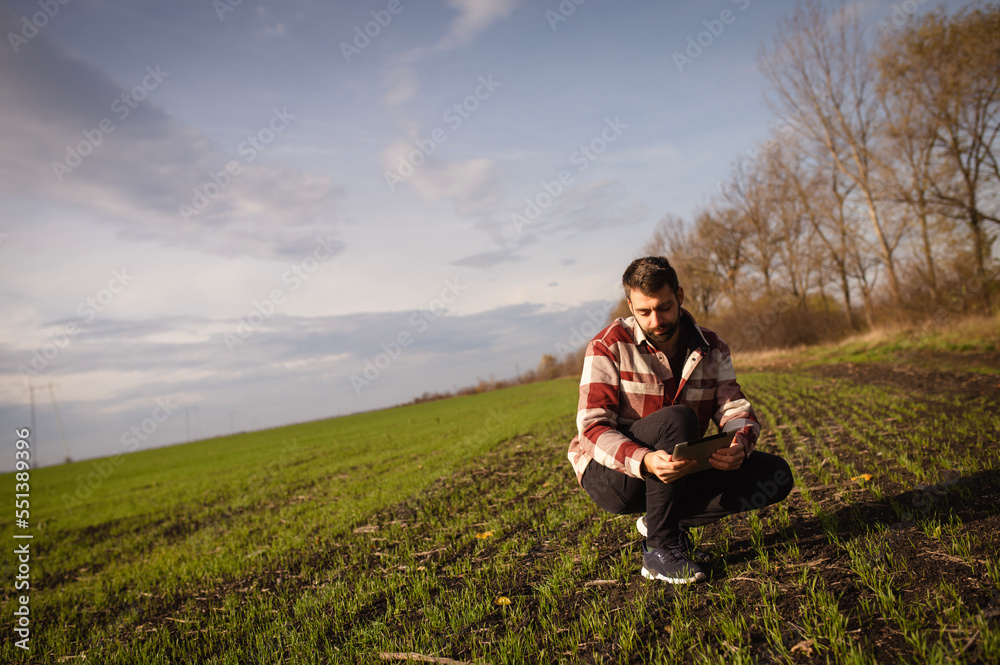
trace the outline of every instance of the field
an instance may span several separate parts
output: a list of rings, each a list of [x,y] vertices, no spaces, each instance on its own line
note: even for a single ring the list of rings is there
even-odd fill
[[[576,380],[567,379],[400,408],[32,471],[31,651],[16,649],[11,633],[2,641],[1,662],[132,663],[375,663],[527,663],[779,662],[783,663],[1000,662],[1000,355],[995,324],[961,342],[910,333],[749,360],[737,370],[764,423],[759,448],[785,454],[796,474],[796,489],[784,503],[707,526],[696,535],[716,555],[708,582],[679,588],[642,579],[635,519],[601,513],[577,486],[564,453],[574,430]],[[4,557],[2,615],[14,617],[16,559]],[[15,526],[9,517],[0,522],[8,539]],[[12,494],[13,473],[1,478]]]

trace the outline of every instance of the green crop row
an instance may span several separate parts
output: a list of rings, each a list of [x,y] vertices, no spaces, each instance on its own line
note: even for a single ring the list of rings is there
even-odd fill
[[[677,588],[644,580],[634,517],[603,514],[578,487],[564,454],[574,430],[575,380],[557,381],[129,455],[102,476],[98,461],[32,471],[35,531],[31,603],[35,625],[31,658],[41,662],[162,663],[364,663],[409,653],[470,663],[838,662],[993,662],[1000,661],[998,533],[986,527],[995,496],[1000,416],[987,395],[930,395],[905,384],[874,386],[811,372],[747,372],[740,377],[764,424],[759,448],[784,454],[796,473],[796,490],[784,503],[695,530],[695,538],[716,556],[708,583]],[[9,584],[2,593],[2,611],[11,616],[17,599]],[[6,641],[0,659],[13,662],[22,656]]]

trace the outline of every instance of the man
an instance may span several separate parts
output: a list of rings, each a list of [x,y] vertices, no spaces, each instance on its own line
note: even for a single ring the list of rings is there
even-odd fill
[[[707,577],[699,564],[708,561],[706,553],[692,550],[688,530],[734,513],[775,503],[787,497],[793,486],[791,469],[781,457],[753,449],[761,429],[752,407],[737,382],[727,345],[713,332],[697,325],[692,315],[682,307],[685,293],[666,257],[647,257],[633,261],[623,274],[623,285],[632,318],[619,318],[593,338],[587,348],[581,380],[577,421],[578,435],[570,443],[568,456],[582,487],[602,509],[615,514],[646,513],[637,520],[637,528],[644,537],[642,576],[677,584],[690,583]],[[703,437],[711,420],[724,432],[733,432],[732,444],[715,452],[708,460],[712,468],[692,474],[696,461],[672,459],[675,444]]]

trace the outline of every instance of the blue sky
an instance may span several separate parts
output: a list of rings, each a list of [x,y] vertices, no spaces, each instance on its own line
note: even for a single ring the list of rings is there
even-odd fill
[[[755,57],[793,3],[752,0],[673,3],[648,1],[415,0],[352,2],[37,0],[0,3],[0,237],[3,381],[0,393],[1,450],[13,449],[14,428],[29,424],[28,385],[36,385],[36,463],[51,464],[65,456],[48,390],[52,383],[68,449],[78,459],[389,406],[432,390],[450,390],[487,377],[508,378],[577,338],[619,293],[620,275],[665,214],[687,215],[714,192],[734,161],[764,139],[776,119],[766,106]],[[868,23],[889,19],[903,4],[872,1],[857,5]],[[700,39],[704,47],[680,68],[674,55]]]

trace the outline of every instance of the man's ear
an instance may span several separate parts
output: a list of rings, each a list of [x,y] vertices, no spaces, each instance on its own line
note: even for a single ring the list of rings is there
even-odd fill
[[[679,286],[676,295],[679,306],[683,306],[684,298],[684,292],[683,287]]]

